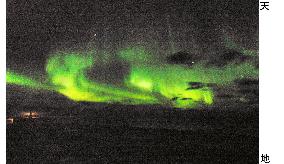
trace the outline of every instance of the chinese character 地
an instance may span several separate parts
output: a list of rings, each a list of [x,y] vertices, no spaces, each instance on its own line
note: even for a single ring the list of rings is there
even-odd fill
[[[269,157],[266,153],[265,156],[263,153],[261,156],[261,162],[268,163],[270,163]]]

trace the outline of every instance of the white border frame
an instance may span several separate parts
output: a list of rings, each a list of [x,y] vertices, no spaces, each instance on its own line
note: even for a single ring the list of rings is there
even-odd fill
[[[284,1],[269,0],[259,1],[262,2],[269,2],[269,10],[259,10],[259,25],[260,33],[259,37],[260,43],[259,47],[260,67],[260,86],[259,84],[260,92],[260,100],[259,118],[260,122],[259,127],[259,139],[260,143],[259,148],[259,163],[265,163],[261,161],[261,154],[265,154],[269,155],[270,163],[274,164],[283,163],[284,159],[283,150],[284,130],[283,125],[284,115],[283,111],[284,111],[283,105],[284,99],[283,88],[284,82],[283,78],[284,74],[283,51],[284,46],[283,35],[283,29],[284,31],[283,23],[284,23],[283,19],[284,13],[283,14]]]
[[[0,47],[1,52],[0,55],[0,81],[1,88],[0,93],[0,97],[1,101],[0,108],[1,112],[0,117],[1,124],[0,122],[0,132],[1,130],[0,137],[0,163],[3,164],[1,163],[6,163],[6,0],[2,1],[0,1],[0,5],[2,13],[0,15],[1,28],[0,29],[0,36],[1,40]]]

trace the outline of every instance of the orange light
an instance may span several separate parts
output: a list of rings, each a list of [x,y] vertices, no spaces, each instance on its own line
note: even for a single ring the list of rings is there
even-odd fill
[[[21,115],[21,117],[26,118],[28,118],[30,116],[30,112],[22,112]]]
[[[13,118],[7,118],[7,124],[13,124],[14,120]]]
[[[39,116],[40,115],[36,112],[22,112],[21,115],[22,118],[38,118]]]

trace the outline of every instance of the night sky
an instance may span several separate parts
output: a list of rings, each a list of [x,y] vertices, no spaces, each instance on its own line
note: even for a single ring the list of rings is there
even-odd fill
[[[93,0],[89,1],[67,0],[56,1],[46,0],[23,0],[25,1],[7,0],[7,68],[29,75],[40,75],[44,74],[45,63],[49,55],[59,50],[73,49],[78,50],[82,50],[96,48],[99,52],[104,50],[114,53],[119,49],[131,45],[143,45],[148,48],[154,49],[157,55],[167,56],[174,51],[188,51],[204,55],[209,55],[213,52],[218,52],[224,50],[224,36],[226,35],[232,38],[237,43],[245,48],[258,50],[258,1],[247,1],[243,0],[235,1],[231,0],[207,1],[185,1],[181,0],[177,1],[163,0],[164,1],[152,0],[134,1],[130,0],[122,1],[99,1]],[[171,49],[174,44],[175,50]]]

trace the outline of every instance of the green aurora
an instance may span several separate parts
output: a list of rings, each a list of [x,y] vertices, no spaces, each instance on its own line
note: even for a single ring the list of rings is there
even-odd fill
[[[204,62],[199,62],[189,68],[181,65],[169,64],[158,59],[143,48],[138,47],[122,49],[118,54],[118,60],[119,60],[129,65],[129,72],[123,77],[124,81],[122,85],[108,84],[89,79],[87,74],[88,70],[92,69],[95,65],[99,65],[101,61],[91,54],[81,53],[69,53],[59,52],[51,56],[47,61],[46,68],[47,76],[45,82],[39,82],[23,75],[18,74],[12,71],[7,71],[6,82],[10,84],[28,87],[34,89],[43,89],[57,92],[75,101],[101,102],[110,103],[131,104],[135,105],[142,104],[158,104],[164,106],[170,106],[180,108],[193,108],[202,105],[209,105],[213,104],[214,98],[213,89],[206,85],[199,88],[191,88],[190,82],[195,82],[205,84],[227,85],[231,84],[234,80],[242,78],[258,78],[258,69],[250,62],[244,62],[240,64],[232,63],[221,68],[215,67],[208,67]]]
[[[47,86],[46,86],[35,80],[24,75],[21,75],[12,71],[10,71],[8,70],[6,74],[6,83],[9,84],[17,85],[31,88],[36,89],[47,89]]]

